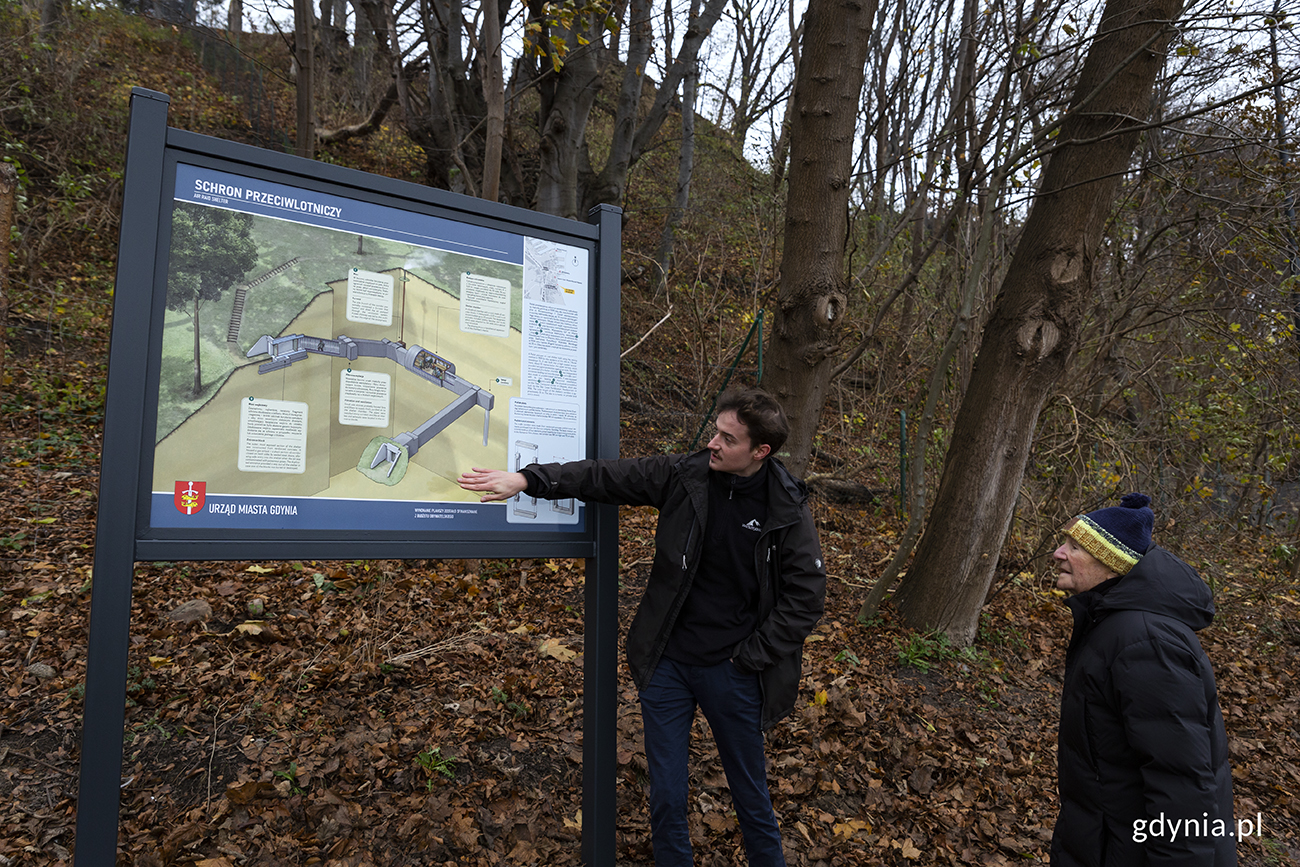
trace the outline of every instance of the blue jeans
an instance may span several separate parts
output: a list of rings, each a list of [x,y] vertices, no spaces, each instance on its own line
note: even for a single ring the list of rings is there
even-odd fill
[[[719,752],[743,836],[749,863],[753,867],[784,867],[785,863],[779,832],[766,781],[766,760],[761,722],[762,695],[758,675],[739,671],[729,660],[713,666],[688,665],[663,658],[640,695],[650,782],[649,800],[653,848],[656,867],[689,867],[694,864],[688,826],[688,755],[690,732],[697,704],[709,723]]]

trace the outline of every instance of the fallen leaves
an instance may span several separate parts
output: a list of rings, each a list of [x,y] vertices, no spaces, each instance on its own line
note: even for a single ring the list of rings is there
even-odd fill
[[[554,658],[564,662],[572,661],[578,654],[564,645],[557,639],[552,638],[544,640],[539,646],[538,650],[539,656]]]
[[[872,825],[868,822],[857,818],[841,822],[833,823],[832,829],[835,836],[847,840],[856,838],[861,834],[870,834],[872,830]]]
[[[191,564],[139,564],[135,581],[122,814],[124,851],[143,867],[151,850],[168,853],[168,862],[239,866],[294,862],[403,864],[392,851],[417,863],[578,865],[582,832],[582,564],[566,562],[391,563]],[[887,608],[870,629],[855,622],[860,589],[832,581],[824,622],[806,648],[800,707],[770,733],[771,788],[793,864],[1003,864],[1045,858],[1055,810],[1055,715],[1069,616],[1035,588],[1001,594],[990,608],[986,660],[936,659],[927,673],[899,664],[897,638],[906,635]],[[74,634],[85,625],[84,569],[32,569],[2,586],[11,604],[0,664],[6,675],[0,781],[11,803],[0,809],[0,855],[12,858],[17,839],[71,846],[80,702],[69,690],[85,670]],[[1233,606],[1232,588],[1220,588],[1224,621],[1207,638],[1232,728],[1237,792],[1285,838],[1300,760],[1284,735],[1300,716],[1278,627],[1261,628],[1262,604]],[[620,671],[617,743],[619,862],[638,867],[651,860],[645,803],[646,769],[636,692]],[[692,742],[692,827],[706,849],[725,854],[741,845],[719,758],[702,721]],[[650,562],[652,521],[626,509],[621,617],[629,620]],[[1248,612],[1255,630],[1230,628],[1233,611]],[[59,676],[43,681],[29,667],[52,662]],[[858,549],[884,544],[864,526]],[[260,601],[264,616],[248,617],[250,600]]]
[[[896,840],[889,840],[889,845],[891,848],[898,849],[903,858],[910,860],[915,860],[920,858],[921,854],[920,850],[912,843],[911,839],[905,839],[900,842]]]
[[[270,781],[248,781],[241,784],[228,786],[225,793],[226,798],[235,804],[244,805],[259,799],[277,795],[274,783]]]

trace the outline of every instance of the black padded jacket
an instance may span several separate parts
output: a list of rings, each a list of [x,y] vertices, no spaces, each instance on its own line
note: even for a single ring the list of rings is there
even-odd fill
[[[1050,849],[1053,867],[1121,867],[1125,865],[1185,865],[1191,867],[1228,867],[1237,863],[1231,775],[1227,741],[1212,668],[1194,632],[1209,625],[1215,613],[1209,588],[1191,567],[1164,549],[1153,545],[1131,571],[1067,600],[1075,618],[1062,693],[1058,754],[1060,809]]]
[[[709,454],[707,450],[684,456],[662,456],[613,460],[585,460],[559,464],[531,465],[522,470],[529,482],[527,494],[548,499],[573,497],[592,502],[652,506],[659,509],[654,559],[647,585],[627,635],[625,648],[634,683],[642,689],[652,676],[699,567],[707,523]],[[768,516],[755,545],[756,571],[761,580],[758,629],[737,645],[733,659],[738,668],[759,673],[763,691],[762,728],[768,729],[794,708],[800,680],[803,644],[824,611],[825,573],[818,537],[807,502],[807,488],[775,458],[768,457]]]

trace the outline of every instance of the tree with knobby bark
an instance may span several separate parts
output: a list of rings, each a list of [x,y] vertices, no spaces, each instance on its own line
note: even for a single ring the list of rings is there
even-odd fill
[[[783,453],[796,476],[804,473],[823,406],[847,302],[847,281],[844,264],[848,227],[848,209],[859,105],[865,74],[864,68],[877,6],[876,0],[810,0],[804,21],[803,50],[794,85],[784,243],[778,296],[763,385],[777,397],[790,420],[791,434]]]
[[[967,391],[957,415],[935,501],[912,564],[893,601],[907,623],[918,628],[944,630],[955,643],[970,644],[1011,522],[1042,404],[1071,361],[1079,342],[1084,311],[1093,293],[1093,269],[1107,216],[1149,114],[1152,88],[1162,68],[1182,0],[1108,0],[1071,101],[1048,151],[1042,181],[988,320]]]

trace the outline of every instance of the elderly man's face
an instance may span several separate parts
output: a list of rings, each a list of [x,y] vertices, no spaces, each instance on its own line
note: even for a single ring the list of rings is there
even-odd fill
[[[1081,546],[1071,537],[1067,537],[1065,541],[1053,554],[1058,566],[1057,588],[1072,594],[1082,593],[1117,575]]]

